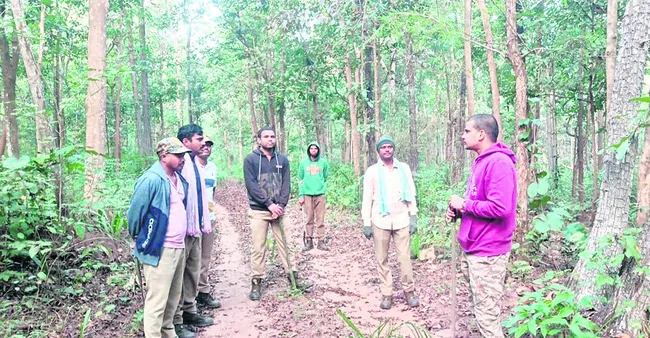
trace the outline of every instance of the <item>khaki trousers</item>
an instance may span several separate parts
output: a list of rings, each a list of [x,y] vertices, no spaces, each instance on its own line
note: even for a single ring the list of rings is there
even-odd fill
[[[203,234],[201,238],[201,261],[200,274],[198,286],[198,292],[203,293],[211,293],[208,277],[209,277],[209,269],[211,261],[216,229],[214,224],[217,222],[212,222],[212,227],[213,231],[209,234]]]
[[[289,270],[287,260],[287,254],[294,264],[290,250],[284,242],[280,230],[280,221],[282,217],[273,220],[270,211],[262,211],[249,209],[248,213],[250,220],[252,242],[251,249],[251,278],[263,278],[265,274],[265,257],[267,248],[266,245],[267,233],[270,225],[276,243],[276,247],[278,251],[285,270],[288,274]],[[290,234],[286,226],[284,229],[287,240],[290,238]]]
[[[324,220],[326,207],[326,194],[314,196],[303,196],[304,200],[304,207],[306,215],[306,238],[312,238],[323,239],[325,232]],[[316,229],[316,234],[314,234],[314,229]]]
[[[163,248],[158,266],[143,265],[143,271],[147,287],[147,292],[144,304],[144,333],[146,338],[170,338],[177,337],[172,322],[181,294],[183,270],[185,262],[184,255],[184,249]]]
[[[503,295],[504,287],[504,282],[507,264],[510,253],[509,252],[503,255],[488,257],[470,255],[463,253],[461,259],[461,270],[466,280],[469,284],[473,311],[475,315],[479,330],[482,336],[487,338],[504,337],[502,329],[500,317],[501,309],[501,299]]]
[[[415,289],[414,284],[413,273],[410,258],[410,236],[408,226],[398,230],[386,230],[379,228],[373,224],[373,235],[375,247],[375,253],[377,264],[377,270],[382,283],[381,290],[383,296],[392,296],[393,281],[391,272],[388,266],[388,255],[390,243],[392,237],[397,255],[400,266],[400,275],[403,292],[411,292]]]
[[[185,266],[183,276],[182,294],[173,320],[174,324],[182,324],[183,322],[182,316],[183,312],[193,313],[197,313],[196,302],[196,298],[198,294],[198,283],[200,274],[201,262],[201,237],[185,236]]]

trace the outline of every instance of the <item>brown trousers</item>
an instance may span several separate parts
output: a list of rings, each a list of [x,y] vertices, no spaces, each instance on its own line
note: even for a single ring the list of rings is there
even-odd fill
[[[311,196],[304,195],[304,207],[306,215],[306,237],[309,238],[323,239],[325,232],[324,220],[326,207],[326,194]],[[317,232],[314,234],[314,229]]]
[[[209,234],[202,234],[201,241],[201,261],[200,274],[198,286],[198,292],[203,293],[210,293],[209,274],[209,269],[211,261],[213,246],[214,246],[215,234],[216,229],[215,226],[215,222],[213,222],[213,231]]]
[[[373,224],[373,235],[375,247],[375,253],[377,264],[377,268],[381,282],[381,291],[383,296],[392,296],[393,281],[391,272],[388,266],[388,255],[390,243],[392,237],[397,255],[400,266],[400,275],[403,292],[411,292],[415,290],[412,267],[410,256],[410,236],[408,226],[398,230],[386,230],[379,228]]]
[[[173,322],[175,324],[183,324],[182,312],[197,313],[196,300],[198,293],[198,287],[201,265],[201,237],[185,236],[185,267],[182,282],[182,293]]]
[[[280,228],[281,217],[273,220],[270,211],[262,211],[249,209],[248,214],[249,214],[252,240],[251,251],[251,278],[263,278],[265,274],[265,258],[267,249],[266,245],[267,233],[270,225],[276,243],[276,247],[278,251],[285,270],[288,274],[289,270],[287,259],[288,254],[292,264],[296,264],[292,257],[290,249],[282,239]],[[287,241],[291,238],[288,230],[285,226],[284,230]],[[295,265],[292,269],[295,270]]]
[[[147,287],[147,291],[144,306],[144,333],[146,338],[174,338],[176,335],[172,321],[181,296],[183,272],[185,262],[184,249],[163,248],[158,266],[143,265],[143,271]]]

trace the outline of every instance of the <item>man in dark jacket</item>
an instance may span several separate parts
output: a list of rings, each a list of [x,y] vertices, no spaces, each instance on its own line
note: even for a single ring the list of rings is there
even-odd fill
[[[289,162],[286,156],[275,151],[276,139],[274,130],[267,126],[259,130],[257,134],[258,148],[244,158],[243,168],[245,184],[247,189],[250,208],[249,212],[252,242],[251,253],[251,262],[252,286],[249,298],[253,300],[259,300],[261,296],[261,280],[265,273],[264,264],[266,249],[266,241],[268,228],[270,224],[277,246],[278,250],[286,272],[289,273],[289,259],[293,262],[289,248],[282,238],[281,229],[281,219],[290,196],[290,171]],[[285,230],[285,237],[290,238],[289,234]],[[298,277],[294,270],[293,275]]]

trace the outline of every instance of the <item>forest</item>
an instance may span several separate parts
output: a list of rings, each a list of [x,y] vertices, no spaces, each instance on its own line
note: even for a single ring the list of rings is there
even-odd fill
[[[452,225],[443,219],[450,195],[463,193],[474,157],[460,142],[467,118],[475,114],[492,114],[499,122],[499,139],[517,153],[517,230],[507,275],[504,326],[512,337],[650,337],[650,87],[650,0],[172,0],[0,0],[0,49],[2,105],[0,111],[0,280],[0,335],[9,337],[142,336],[142,286],[131,255],[125,215],[135,180],[156,160],[154,147],[160,138],[175,137],[180,125],[198,123],[215,144],[211,159],[218,167],[219,204],[224,214],[219,233],[225,246],[215,245],[215,292],[235,304],[236,280],[220,273],[240,266],[227,256],[247,256],[246,204],[242,180],[243,158],[257,145],[256,131],[267,124],[276,130],[279,149],[296,169],[310,141],[318,141],[330,166],[327,217],[333,251],[326,256],[304,257],[298,264],[315,275],[319,266],[343,262],[373,298],[377,291],[360,276],[372,276],[374,262],[348,263],[369,255],[369,248],[357,248],[361,235],[360,207],[365,169],[377,162],[376,141],[384,134],[395,139],[396,157],[413,169],[419,207],[418,231],[411,244],[421,282],[424,306],[412,315],[359,310],[345,302],[353,297],[361,305],[365,293],[328,298],[334,287],[309,295],[288,295],[278,288],[271,303],[224,309],[220,330],[238,324],[258,336],[296,336],[413,337],[403,324],[408,321],[424,334],[443,337],[452,320],[448,280],[459,279],[457,337],[476,335],[467,308],[467,291],[460,274],[448,267],[452,250],[457,250]],[[299,245],[300,212],[290,212],[295,245]],[[304,309],[321,301],[330,304],[317,314]],[[293,177],[291,204],[296,205],[297,185]],[[204,337],[219,337],[221,333],[212,328]],[[264,326],[248,319],[257,316]]]

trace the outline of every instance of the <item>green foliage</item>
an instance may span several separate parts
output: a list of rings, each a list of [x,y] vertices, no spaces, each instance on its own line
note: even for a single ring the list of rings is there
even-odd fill
[[[521,337],[525,335],[548,337],[566,336],[581,337],[598,337],[600,329],[595,323],[581,315],[579,311],[593,308],[592,298],[586,297],[576,301],[576,294],[566,287],[555,282],[533,292],[526,293],[520,298],[519,303],[513,310],[513,315],[505,321],[504,325],[515,338]],[[545,278],[535,281],[536,284],[543,284],[557,277],[554,272],[549,271]]]
[[[327,188],[327,199],[328,205],[332,205],[347,209],[350,208],[359,208],[361,204],[361,199],[362,179],[355,176],[353,167],[348,165],[335,163],[330,165],[330,169],[328,177]]]
[[[336,312],[343,320],[346,324],[354,333],[353,338],[378,338],[385,337],[389,338],[396,337],[403,337],[400,333],[403,326],[407,327],[409,329],[410,333],[409,337],[424,338],[429,338],[434,336],[429,331],[411,322],[407,322],[396,324],[386,320],[382,321],[376,329],[370,334],[364,334],[361,330],[341,309],[337,309]]]

